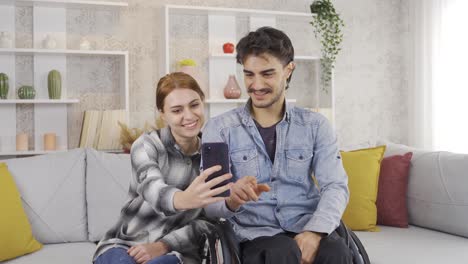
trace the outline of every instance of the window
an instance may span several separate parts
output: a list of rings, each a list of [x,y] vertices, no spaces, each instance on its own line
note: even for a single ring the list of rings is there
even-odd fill
[[[437,150],[443,150],[462,153],[468,153],[468,35],[467,31],[468,23],[468,1],[464,0],[447,0],[442,1],[441,10],[439,38],[434,39],[434,66],[432,101],[433,148]]]

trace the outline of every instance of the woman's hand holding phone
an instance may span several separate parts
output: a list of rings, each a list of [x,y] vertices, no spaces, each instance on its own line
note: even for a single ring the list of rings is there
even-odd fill
[[[225,192],[231,188],[232,183],[220,186],[219,188],[210,189],[224,181],[231,179],[232,175],[228,173],[210,180],[206,181],[210,175],[216,172],[221,170],[221,166],[217,165],[209,168],[205,170],[198,176],[194,180],[189,186],[186,190],[175,193],[173,202],[175,209],[180,210],[184,210],[204,207],[209,204],[225,200],[225,197],[215,197],[215,196]]]

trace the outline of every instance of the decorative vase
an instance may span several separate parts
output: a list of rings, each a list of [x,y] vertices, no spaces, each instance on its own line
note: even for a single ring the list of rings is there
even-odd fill
[[[31,86],[27,86],[26,84],[25,86],[21,86],[18,90],[17,95],[18,93],[18,98],[23,99],[34,99],[35,97],[36,92],[35,89]]]
[[[1,32],[0,35],[0,48],[11,48],[12,46],[12,40],[7,33],[8,32]]]
[[[61,76],[59,71],[55,70],[51,70],[48,75],[48,89],[49,99],[60,99],[61,97],[61,87],[62,89],[61,82]]]
[[[241,90],[237,81],[234,75],[229,75],[228,81],[227,82],[224,88],[224,97],[227,99],[236,99],[240,98],[241,94]]]
[[[43,48],[49,49],[53,49],[56,48],[57,44],[56,40],[49,35],[48,34],[44,40],[43,39],[42,45],[43,43]]]
[[[80,50],[90,50],[91,46],[91,44],[89,40],[85,37],[83,37],[80,42]]]
[[[0,99],[7,99],[9,87],[9,83],[8,76],[4,73],[0,73]]]

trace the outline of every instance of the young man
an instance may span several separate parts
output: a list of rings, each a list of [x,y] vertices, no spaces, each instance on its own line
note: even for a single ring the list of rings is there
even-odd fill
[[[237,45],[237,60],[243,67],[245,85],[250,98],[246,105],[211,119],[206,125],[202,139],[206,142],[226,142],[229,146],[231,162],[231,171],[235,182],[226,201],[213,204],[205,208],[208,215],[228,219],[240,244],[244,264],[275,263],[289,264],[298,263],[351,263],[351,256],[343,240],[333,231],[338,227],[349,198],[347,183],[347,176],[343,168],[334,133],[326,118],[317,113],[289,105],[285,100],[285,91],[288,87],[294,68],[294,50],[290,40],[283,32],[269,27],[263,27],[242,38]],[[313,174],[319,186],[314,185]]]

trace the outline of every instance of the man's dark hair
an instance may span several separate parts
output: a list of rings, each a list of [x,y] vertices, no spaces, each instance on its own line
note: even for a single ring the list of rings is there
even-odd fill
[[[284,66],[293,61],[294,59],[294,50],[290,38],[283,32],[277,29],[270,27],[261,27],[255,31],[251,32],[239,41],[236,47],[237,56],[236,57],[237,62],[242,65],[244,61],[249,55],[253,55],[257,56],[262,54],[267,53],[279,59]],[[286,90],[288,88],[292,73],[287,80]]]

